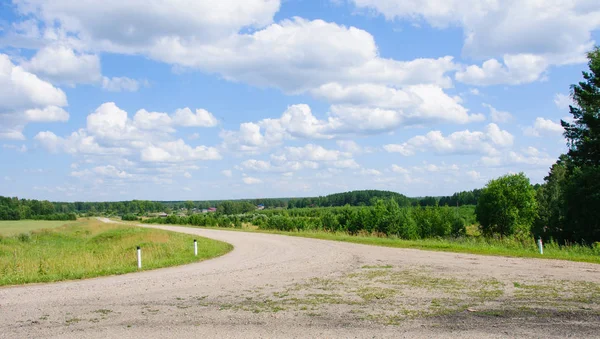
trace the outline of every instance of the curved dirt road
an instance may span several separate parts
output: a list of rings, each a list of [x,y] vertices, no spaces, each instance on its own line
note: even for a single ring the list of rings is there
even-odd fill
[[[142,336],[146,338],[183,337],[223,338],[254,337],[276,338],[291,337],[448,337],[533,337],[598,336],[600,325],[600,265],[550,260],[520,259],[376,247],[285,236],[168,226],[152,226],[157,228],[198,235],[231,243],[236,248],[227,255],[200,263],[118,276],[45,284],[0,288],[0,338],[49,337],[92,338]]]

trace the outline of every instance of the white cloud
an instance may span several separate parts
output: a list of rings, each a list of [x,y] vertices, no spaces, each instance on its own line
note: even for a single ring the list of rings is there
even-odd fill
[[[192,147],[186,144],[182,139],[177,139],[179,140],[160,143],[156,145],[151,145],[141,150],[141,160],[147,162],[181,162],[199,160],[215,160],[222,159],[217,149],[212,147],[200,146]]]
[[[185,172],[184,175],[184,177],[190,179],[188,178],[192,178],[192,176],[189,172]]]
[[[538,137],[542,136],[546,136],[561,135],[564,131],[564,130],[560,123],[557,123],[549,119],[541,118],[543,117],[537,117],[532,127],[528,127],[524,129],[524,134],[530,136]]]
[[[484,132],[477,131],[473,132],[468,130],[452,133],[446,137],[439,131],[432,131],[424,135],[414,137],[402,144],[390,144],[383,146],[386,151],[392,153],[399,153],[405,156],[413,155],[418,152],[432,151],[438,154],[444,155],[451,154],[494,154],[498,153],[498,148],[504,148],[512,145],[514,138],[508,131],[501,130],[495,123],[488,124]]]
[[[476,65],[471,65],[464,70],[456,72],[456,79],[461,82],[468,84],[482,86],[504,84],[516,85],[533,82],[542,78],[543,75],[548,66],[547,60],[543,57],[531,54],[507,55],[504,55],[504,65],[495,59],[491,59],[484,62],[481,67]]]
[[[143,55],[184,69],[189,68],[199,69],[208,73],[217,73],[226,79],[261,86],[275,87],[293,93],[304,92],[332,81],[347,84],[366,82],[399,86],[422,84],[434,84],[446,87],[451,86],[451,79],[446,73],[457,68],[450,56],[434,59],[423,58],[410,61],[399,61],[380,57],[373,36],[364,30],[318,20],[307,20],[297,17],[273,23],[273,15],[279,10],[279,0],[181,2],[157,1],[151,7],[140,1],[129,1],[125,4],[112,0],[103,2],[101,6],[92,4],[81,6],[69,0],[56,1],[29,0],[18,4],[21,12],[43,22],[45,27],[55,34],[54,40],[38,30],[28,29],[20,33],[10,31],[12,45],[19,45],[19,41],[34,41],[38,44],[46,44],[50,41],[65,40],[79,48],[106,52]],[[118,22],[108,22],[105,17],[119,17]],[[32,28],[34,23],[25,26]]]
[[[505,123],[511,121],[513,117],[509,112],[500,111],[495,108],[491,105],[484,103],[483,106],[488,108],[490,111],[490,115],[492,122],[499,123]]]
[[[126,77],[111,77],[111,78],[104,76],[102,79],[102,88],[107,91],[114,92],[128,91],[129,92],[136,92],[140,88],[140,84],[138,80],[133,79]]]
[[[0,100],[0,138],[20,140],[25,138],[22,132],[24,128],[29,122],[48,121],[64,121],[68,119],[68,114],[59,107],[67,106],[67,98],[63,91],[40,79],[35,75],[26,71],[22,67],[14,65],[6,54],[0,54]]]
[[[217,119],[209,112],[203,109],[197,109],[195,115],[189,108],[177,109],[172,118],[174,123],[179,126],[192,127],[213,127],[217,125]]]
[[[94,112],[88,115],[86,128],[81,129],[64,138],[60,137],[49,131],[38,133],[35,138],[43,147],[52,152],[65,152],[70,154],[93,155],[108,155],[124,157],[145,162],[169,163],[186,162],[202,160],[214,160],[222,158],[215,147],[199,146],[193,147],[187,144],[181,139],[175,139],[171,134],[176,131],[173,127],[172,119],[167,113],[149,112],[144,109],[137,111],[132,121],[126,112],[111,102],[100,105]]]
[[[557,93],[554,98],[554,102],[556,106],[560,109],[568,109],[570,104],[571,105],[575,105],[572,99],[569,95],[566,95],[561,93]]]
[[[40,49],[29,61],[21,65],[28,71],[34,73],[54,83],[63,84],[72,86],[76,84],[93,84],[101,81],[101,74],[100,61],[97,55],[92,54],[78,53],[66,46],[58,45],[50,45]]]
[[[473,121],[480,121],[482,117],[478,115],[471,115],[456,99],[446,95],[438,85],[413,85],[399,89],[373,84],[365,84],[345,86],[335,83],[329,83],[311,91],[314,95],[325,98],[336,104],[331,107],[330,122],[335,123],[334,128],[340,131],[348,130],[371,131],[387,131],[403,125],[444,122],[463,124]]]
[[[232,171],[230,170],[222,170],[221,173],[223,175],[226,177],[232,177]]]
[[[55,106],[48,106],[42,109],[30,109],[25,111],[25,115],[28,121],[33,122],[55,122],[59,121],[61,122],[65,122],[69,120],[69,113],[63,109],[59,107]]]
[[[428,86],[412,86],[403,94],[411,97],[406,99],[408,106],[414,105],[405,111],[360,105],[333,105],[327,119],[319,119],[314,116],[309,106],[304,104],[292,105],[278,119],[264,119],[258,122],[241,123],[239,131],[222,131],[220,135],[223,140],[223,147],[232,150],[249,153],[259,153],[281,144],[284,140],[297,139],[329,139],[354,135],[368,135],[391,131],[402,125],[409,125],[446,122],[462,124],[475,121],[481,121],[485,119],[482,114],[468,114],[466,109],[461,106],[453,99],[444,94],[440,88]],[[350,88],[342,95],[332,95],[342,101],[355,96],[354,90]],[[357,88],[358,92],[371,87]],[[373,105],[376,100],[376,96],[372,95]],[[335,87],[339,90],[346,91],[341,87]],[[396,93],[400,90],[390,90]]]
[[[510,151],[505,153],[492,156],[485,156],[481,158],[481,162],[484,166],[495,167],[504,167],[518,165],[525,165],[540,168],[547,168],[556,162],[556,158],[552,157],[545,153],[540,151],[535,148],[530,146],[530,147],[525,148],[520,152]]]
[[[382,14],[389,20],[399,20],[424,21],[437,28],[444,28],[455,25],[463,28],[465,38],[463,51],[465,55],[477,58],[489,58],[508,54],[513,55],[534,54],[543,58],[554,64],[560,64],[585,61],[585,51],[590,49],[594,43],[590,33],[600,26],[600,2],[587,0],[555,1],[521,0],[491,1],[469,0],[409,0],[405,1],[383,0],[352,0],[358,7],[372,9]]]
[[[130,53],[136,50],[148,50],[154,43],[173,37],[180,37],[185,40],[193,40],[199,44],[224,38],[246,27],[261,28],[271,23],[273,15],[279,10],[279,0],[249,0],[245,1],[227,0],[189,1],[156,1],[150,6],[144,0],[133,0],[127,1],[109,0],[99,3],[89,3],[84,6],[73,0],[28,0],[15,2],[20,13],[35,15],[50,27],[54,27],[54,23],[60,23],[62,29],[68,32],[77,32],[85,42],[93,42],[98,44],[97,48],[114,52]],[[119,20],[105,20],[108,18],[119,18]],[[35,34],[30,27],[30,35]]]
[[[172,123],[172,119],[168,114],[160,112],[149,112],[143,109],[138,110],[134,116],[133,122],[134,126],[140,129],[145,130],[161,130],[169,132],[175,130],[171,127]]]
[[[247,176],[242,179],[245,184],[250,185],[259,184],[263,182],[262,180],[257,178]]]
[[[351,156],[349,153],[342,152],[335,150],[328,150],[323,147],[319,145],[312,144],[308,144],[302,147],[286,147],[285,152],[286,158],[292,160],[324,161],[336,161],[342,158],[347,158]]]

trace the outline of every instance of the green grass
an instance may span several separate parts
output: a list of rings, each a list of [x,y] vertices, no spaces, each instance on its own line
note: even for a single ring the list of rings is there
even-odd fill
[[[213,240],[179,233],[115,224],[106,224],[94,219],[71,222],[61,227],[52,229],[44,229],[9,237],[0,237],[0,286],[18,284],[88,278],[106,275],[121,274],[137,271],[136,247],[141,245],[144,270],[196,262],[225,254],[232,249],[231,245]],[[198,239],[198,257],[193,255],[193,239]]]
[[[16,235],[21,233],[25,233],[40,229],[48,229],[60,227],[69,224],[73,224],[77,222],[73,221],[54,221],[32,220],[20,220],[16,221],[0,221],[0,236],[11,236]]]
[[[283,235],[353,243],[387,247],[420,249],[424,250],[474,254],[500,256],[565,260],[600,264],[600,246],[591,247],[576,245],[560,246],[555,243],[548,243],[544,245],[544,255],[539,254],[537,246],[533,238],[528,242],[524,243],[511,238],[497,239],[491,239],[480,236],[473,236],[469,235],[461,238],[439,238],[415,240],[409,240],[387,237],[365,236],[356,236],[341,232],[334,233],[321,231],[300,231],[294,232],[271,230],[262,230],[251,227],[239,229],[212,227],[214,229],[233,231],[254,232]],[[195,227],[188,225],[172,225],[174,226]]]

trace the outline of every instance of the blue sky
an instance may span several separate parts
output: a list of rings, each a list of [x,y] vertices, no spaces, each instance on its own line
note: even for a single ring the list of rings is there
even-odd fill
[[[388,189],[412,196],[443,195],[484,186],[488,180],[509,173],[525,171],[533,183],[542,182],[550,166],[566,148],[559,120],[568,117],[569,85],[578,81],[586,67],[585,53],[597,43],[600,25],[600,2],[586,0],[524,1],[466,0],[335,0],[318,2],[305,0],[191,1],[147,1],[5,0],[0,2],[0,187],[0,195],[66,201],[93,201],[138,199],[169,200],[314,196],[355,189]]]

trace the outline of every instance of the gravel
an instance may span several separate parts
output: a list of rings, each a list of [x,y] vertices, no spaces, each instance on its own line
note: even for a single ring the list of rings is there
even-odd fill
[[[0,288],[0,338],[59,337],[74,338],[137,337],[275,338],[336,337],[352,338],[433,337],[462,337],[485,338],[508,337],[598,337],[600,332],[600,313],[594,288],[600,287],[600,265],[562,261],[500,257],[388,248],[277,235],[170,226],[144,226],[191,234],[228,242],[234,246],[234,250],[224,256],[200,263],[123,275],[81,280]],[[484,301],[466,309],[447,309],[451,312],[432,312],[425,316],[404,317],[397,322],[380,321],[404,303],[419,311],[429,312],[429,302],[437,295],[456,293],[455,299],[465,299],[464,291],[453,290],[443,291],[434,286],[405,286],[382,280],[370,282],[356,279],[364,275],[386,277],[388,267],[399,277],[405,272],[426,272],[427,276],[444,278],[450,281],[482,281],[491,279],[500,282],[503,296]],[[539,295],[554,298],[555,304],[528,300],[518,306],[533,304],[536,312],[508,312],[514,305],[516,282],[532,284],[552,283],[560,285],[569,282],[591,286],[584,291],[592,299],[562,302],[559,293]],[[384,282],[396,289],[393,299],[358,302],[355,295],[357,284],[370,284],[367,288],[377,288]],[[383,274],[369,274],[370,267]]]

